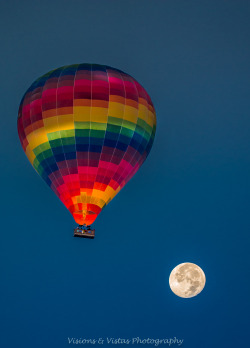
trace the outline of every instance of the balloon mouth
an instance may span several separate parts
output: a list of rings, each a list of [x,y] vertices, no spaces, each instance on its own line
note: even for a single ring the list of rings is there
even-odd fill
[[[79,210],[72,213],[74,214],[72,214],[76,223],[77,223],[80,225],[86,224],[87,225],[91,225],[95,220],[98,214],[97,213],[92,211],[93,210],[86,210],[82,209],[84,210]]]
[[[73,212],[77,214],[88,215],[95,215],[96,213],[92,211],[88,210],[87,211],[85,210],[80,210]]]

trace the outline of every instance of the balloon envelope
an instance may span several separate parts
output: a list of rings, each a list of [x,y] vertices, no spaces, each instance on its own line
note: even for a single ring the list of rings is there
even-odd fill
[[[18,133],[23,148],[29,160],[35,169],[51,188],[71,213],[78,224],[91,225],[102,210],[139,169],[149,153],[154,139],[156,124],[155,112],[151,99],[143,87],[133,78],[124,72],[107,66],[91,64],[80,64],[61,67],[46,74],[34,82],[24,95],[20,105],[18,119]]]

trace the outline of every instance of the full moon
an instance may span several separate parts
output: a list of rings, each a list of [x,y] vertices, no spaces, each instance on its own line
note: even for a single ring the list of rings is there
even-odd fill
[[[195,296],[199,294],[203,289],[205,285],[206,279],[205,275],[203,271],[200,267],[195,264],[191,263],[182,263],[175,267],[172,271],[169,278],[169,284],[172,291],[178,296],[184,298],[190,298]]]

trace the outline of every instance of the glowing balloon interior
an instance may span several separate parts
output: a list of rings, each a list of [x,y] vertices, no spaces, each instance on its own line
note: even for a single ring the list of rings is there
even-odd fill
[[[93,223],[98,215],[102,210],[131,178],[135,174],[147,157],[153,144],[156,126],[156,115],[151,99],[145,90],[134,78],[119,70],[106,66],[90,64],[79,64],[62,67],[45,74],[34,82],[24,95],[20,105],[18,119],[18,132],[22,146],[29,160],[35,169],[72,214],[76,222],[80,225],[89,225]]]

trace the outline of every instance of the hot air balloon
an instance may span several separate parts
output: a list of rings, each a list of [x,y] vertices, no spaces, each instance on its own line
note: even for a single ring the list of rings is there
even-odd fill
[[[90,226],[104,208],[134,175],[141,166],[150,152],[154,139],[156,127],[156,117],[154,107],[149,96],[143,87],[131,76],[117,69],[108,66],[92,64],[77,64],[61,67],[51,71],[36,80],[27,91],[21,101],[18,116],[18,132],[22,147],[33,167],[59,198],[70,212],[78,226],[75,230],[75,236],[94,237],[95,232]]]

